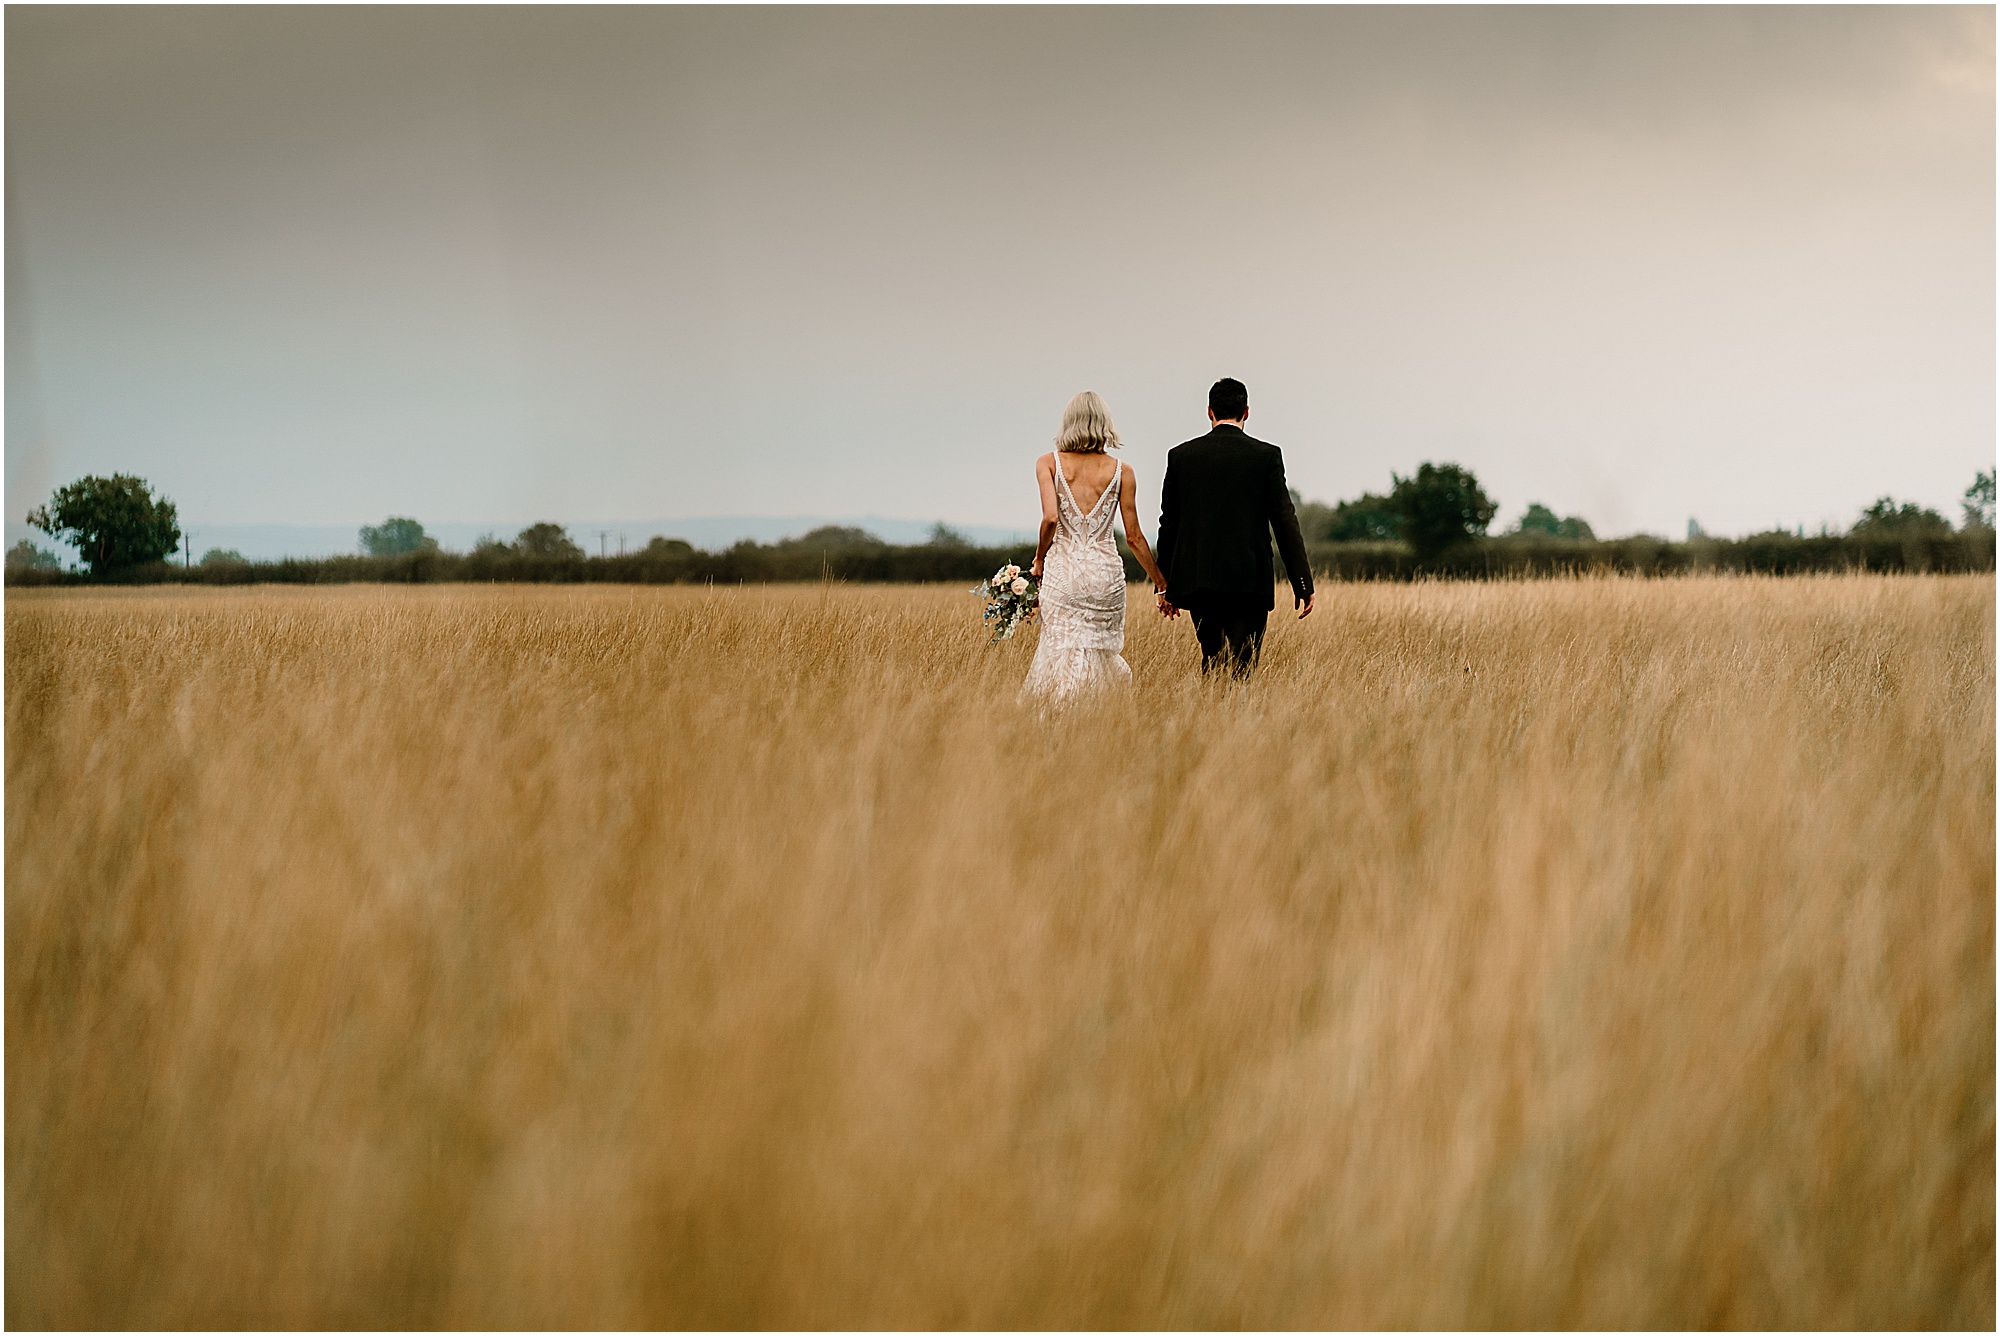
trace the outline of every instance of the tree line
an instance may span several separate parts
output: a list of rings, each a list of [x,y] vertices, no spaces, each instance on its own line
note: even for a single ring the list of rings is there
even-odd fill
[[[679,539],[655,538],[636,552],[592,558],[557,523],[530,524],[508,542],[487,535],[468,552],[445,551],[414,517],[396,516],[360,529],[358,554],[255,562],[230,549],[212,548],[197,563],[169,561],[182,542],[175,505],[137,477],[117,474],[108,479],[88,476],[58,490],[27,516],[29,524],[76,547],[85,569],[66,571],[55,553],[23,540],[6,553],[6,579],[15,584],[102,582],[132,583],[555,582],[714,583],[811,581],[908,582],[979,580],[1005,562],[1027,563],[1032,544],[979,547],[941,523],[922,544],[893,545],[864,530],[830,525],[768,545],[749,541],[707,552]],[[1681,543],[1643,535],[1600,541],[1581,517],[1560,517],[1538,501],[1504,534],[1487,532],[1500,507],[1467,468],[1426,462],[1407,478],[1392,473],[1390,489],[1331,505],[1294,499],[1314,572],[1335,579],[1516,576],[1599,570],[1656,575],[1701,570],[1783,573],[1853,569],[1888,571],[1981,571],[1994,569],[1995,475],[1981,471],[1964,495],[1958,528],[1934,510],[1884,496],[1865,509],[1846,532],[1811,535],[1779,530],[1738,539],[1710,538],[1693,527]],[[1127,574],[1136,582],[1142,573],[1127,551]]]

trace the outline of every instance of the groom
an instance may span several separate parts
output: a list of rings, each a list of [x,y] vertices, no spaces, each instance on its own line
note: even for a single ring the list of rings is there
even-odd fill
[[[1248,416],[1247,390],[1240,381],[1224,377],[1209,390],[1210,432],[1171,449],[1162,488],[1162,511],[1158,531],[1157,560],[1169,583],[1157,599],[1160,612],[1171,618],[1182,608],[1190,612],[1202,654],[1203,673],[1222,663],[1239,677],[1247,675],[1259,656],[1267,618],[1274,605],[1274,576],[1270,534],[1274,528],[1301,620],[1314,609],[1313,583],[1279,448],[1251,437],[1242,429]]]

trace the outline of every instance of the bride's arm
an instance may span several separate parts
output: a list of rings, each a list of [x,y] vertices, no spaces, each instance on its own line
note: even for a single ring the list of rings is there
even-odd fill
[[[1039,580],[1043,572],[1043,563],[1057,530],[1058,519],[1056,487],[1052,470],[1056,465],[1053,453],[1043,455],[1037,460],[1036,472],[1041,501],[1042,511],[1037,550],[1030,571],[1031,576]]]
[[[1120,463],[1124,475],[1120,493],[1120,503],[1127,544],[1158,593],[1165,590],[1167,582],[1151,551],[1139,522],[1136,495],[1136,477],[1130,465]]]

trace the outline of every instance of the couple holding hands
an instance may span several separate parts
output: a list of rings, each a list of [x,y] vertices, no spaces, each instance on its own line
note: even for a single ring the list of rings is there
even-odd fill
[[[1275,532],[1300,619],[1313,609],[1313,584],[1279,448],[1247,434],[1248,396],[1243,383],[1226,377],[1209,389],[1210,432],[1173,448],[1167,456],[1156,560],[1139,524],[1134,470],[1107,454],[1120,443],[1104,401],[1096,392],[1080,392],[1067,405],[1055,449],[1035,462],[1043,515],[1031,575],[1040,580],[1040,636],[1022,693],[1051,701],[1130,680],[1124,657],[1125,568],[1111,533],[1120,515],[1127,544],[1153,584],[1160,613],[1170,618],[1189,612],[1201,650],[1203,672],[1219,667],[1246,676],[1258,658],[1267,619],[1275,604],[1271,534]]]

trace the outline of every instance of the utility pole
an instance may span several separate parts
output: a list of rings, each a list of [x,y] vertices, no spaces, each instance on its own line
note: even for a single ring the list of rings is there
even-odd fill
[[[600,559],[602,560],[606,555],[606,548],[608,535],[608,531],[600,531]]]

